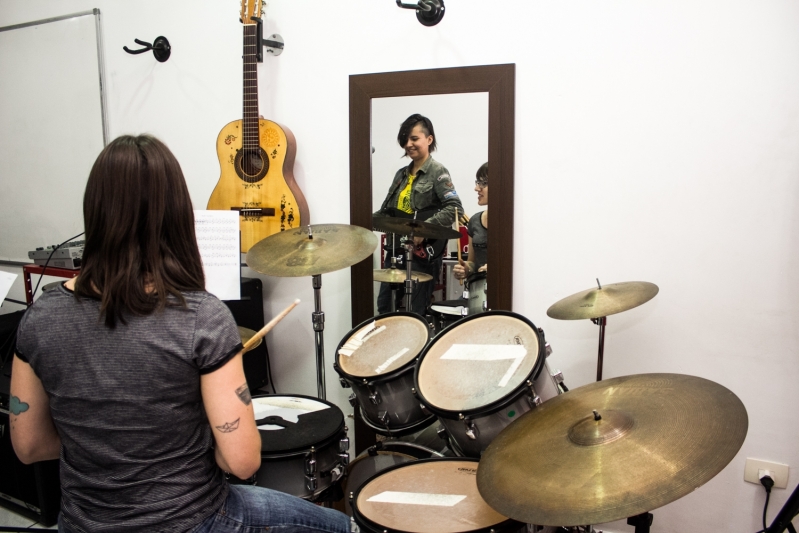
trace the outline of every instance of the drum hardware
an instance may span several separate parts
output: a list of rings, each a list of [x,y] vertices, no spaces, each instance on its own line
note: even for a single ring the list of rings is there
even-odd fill
[[[479,431],[474,421],[473,420],[465,419],[465,425],[466,427],[465,432],[468,438],[472,440],[476,440],[479,435]]]
[[[339,380],[340,384],[342,388],[351,388],[351,387],[350,383],[345,380],[346,379],[340,377]]]
[[[306,487],[309,491],[314,492],[318,489],[318,483],[316,475],[317,469],[315,448],[312,446],[310,452],[306,458],[305,466],[306,482]]]
[[[438,428],[437,433],[438,437],[445,441],[448,440],[448,435],[447,431],[445,427],[442,426]]]
[[[585,290],[562,299],[551,306],[547,311],[547,315],[555,319],[566,320],[589,319],[600,328],[599,333],[597,376],[597,381],[602,381],[602,375],[604,351],[605,329],[607,322],[607,316],[625,311],[639,306],[655,297],[659,291],[657,285],[647,282],[626,282],[610,284],[603,287],[597,278],[597,288]]]
[[[351,393],[348,399],[351,406],[354,407],[358,407],[359,404],[355,393]]]
[[[387,411],[379,411],[378,414],[378,419],[386,428],[386,429],[390,431],[389,426],[388,428],[390,421],[389,416]]]
[[[315,337],[318,397],[322,399],[326,398],[323,329],[324,331],[324,313],[321,307],[321,275],[351,266],[370,256],[377,247],[377,238],[370,230],[356,226],[337,224],[323,224],[307,226],[274,234],[256,243],[247,253],[247,265],[257,272],[268,275],[282,277],[297,277],[312,276],[315,309],[312,315],[312,320]]]
[[[529,389],[529,393],[527,397],[529,403],[531,407],[536,407],[542,404],[543,402],[539,395],[536,392],[534,384],[532,381],[528,380],[526,383]]]
[[[481,495],[498,512],[527,523],[566,526],[603,523],[647,513],[691,493],[718,474],[736,455],[744,442],[748,427],[746,408],[733,392],[718,384],[702,378],[678,374],[643,374],[614,378],[589,384],[549,400],[539,409],[532,410],[500,433],[482,455],[476,481]]]

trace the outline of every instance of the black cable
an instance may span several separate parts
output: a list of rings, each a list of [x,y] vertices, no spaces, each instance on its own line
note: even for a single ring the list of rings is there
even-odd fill
[[[772,477],[768,475],[764,475],[764,476],[760,478],[760,482],[764,487],[766,491],[766,498],[764,507],[762,520],[763,524],[763,531],[768,530],[767,519],[767,512],[770,496],[771,490],[774,484],[774,481]]]
[[[81,232],[75,236],[65,241],[53,248],[45,264],[42,269],[39,279],[37,282],[36,286],[31,295],[31,302],[35,296],[50,260],[57,249],[69,242],[84,234],[86,232]]]

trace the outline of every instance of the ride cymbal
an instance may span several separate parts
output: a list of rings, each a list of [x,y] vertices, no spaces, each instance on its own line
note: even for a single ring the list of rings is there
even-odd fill
[[[411,235],[431,239],[456,239],[460,237],[460,233],[452,228],[428,222],[417,220],[398,217],[373,217],[373,226],[376,231],[387,233],[394,233],[404,235]]]
[[[388,269],[374,270],[373,275],[374,281],[388,283],[393,283],[402,284],[406,279],[406,273],[405,269],[389,268]],[[419,282],[426,282],[433,279],[432,275],[416,271],[412,271],[411,278]]]
[[[302,227],[277,233],[260,241],[250,248],[247,254],[247,265],[254,270],[263,274],[280,277],[290,277],[313,276],[343,269],[359,262],[373,253],[377,246],[377,238],[370,230],[356,226],[340,224],[321,224]]]
[[[688,494],[718,474],[734,457],[744,441],[748,427],[747,411],[739,398],[723,386],[702,378],[678,374],[642,374],[614,378],[577,388],[549,400],[525,414],[502,431],[482,455],[477,477],[479,491],[488,504],[500,513],[519,521],[547,526],[568,526],[604,523],[650,511]]]
[[[605,285],[580,292],[562,299],[551,306],[546,312],[549,317],[562,320],[590,319],[608,316],[634,308],[650,300],[658,293],[659,289],[655,284],[647,282],[623,282]]]

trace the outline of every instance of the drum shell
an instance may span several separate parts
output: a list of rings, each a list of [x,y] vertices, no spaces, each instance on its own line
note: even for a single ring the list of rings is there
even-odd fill
[[[453,451],[458,455],[462,456],[479,458],[482,453],[500,432],[523,414],[534,408],[535,404],[533,400],[532,391],[525,389],[519,392],[515,399],[510,397],[506,398],[508,403],[499,406],[492,412],[473,417],[465,417],[460,421],[457,416],[448,417],[438,416],[440,423],[446,428],[448,440]],[[559,394],[557,384],[551,375],[547,363],[534,383],[534,389],[537,396],[543,401],[550,399]],[[473,439],[466,434],[467,424],[473,424],[477,431],[477,436]]]
[[[353,493],[352,498],[348,493],[344,496],[350,499],[350,503],[355,521],[359,526],[362,533],[406,533],[377,523],[365,516],[358,508],[356,503],[362,487],[366,486],[372,481],[383,475],[407,465],[407,463],[401,463],[396,465],[389,467],[377,473],[365,481],[358,490]],[[464,530],[459,533],[522,533],[527,531],[527,525],[511,519],[508,519],[500,523],[488,527],[469,530]],[[432,461],[474,461],[476,467],[478,462],[476,459],[460,458],[439,458],[423,459],[413,462],[413,464]]]
[[[487,301],[487,277],[486,272],[478,272],[468,277],[467,284],[469,293],[469,297],[467,306],[469,315],[474,315],[487,311],[483,306]]]

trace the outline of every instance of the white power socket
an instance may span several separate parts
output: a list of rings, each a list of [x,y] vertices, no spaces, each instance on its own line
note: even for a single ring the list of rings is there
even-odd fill
[[[771,476],[774,482],[774,488],[786,488],[788,482],[789,466],[784,464],[776,463],[759,459],[747,458],[744,473],[744,480],[751,483],[760,484],[760,477],[759,472],[762,470],[767,470],[771,472]]]

